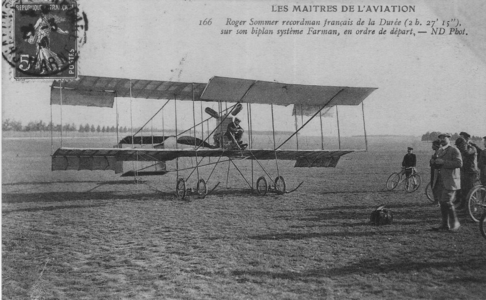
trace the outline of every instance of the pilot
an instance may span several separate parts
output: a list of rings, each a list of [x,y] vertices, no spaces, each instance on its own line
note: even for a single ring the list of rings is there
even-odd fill
[[[245,149],[247,146],[247,144],[243,144],[241,140],[243,135],[244,130],[243,129],[240,125],[241,121],[239,118],[235,117],[234,118],[232,122],[228,124],[227,129],[225,135],[229,140],[237,143],[238,145],[237,149],[238,148]]]

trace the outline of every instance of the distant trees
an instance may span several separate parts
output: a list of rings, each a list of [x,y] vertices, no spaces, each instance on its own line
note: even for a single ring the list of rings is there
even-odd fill
[[[38,131],[61,131],[61,124],[53,124],[52,122],[46,123],[42,120],[38,121],[31,121],[27,123],[24,127],[21,122],[11,119],[6,119],[2,121],[2,131],[23,131],[27,132]],[[92,124],[87,123],[78,125],[73,123],[69,124],[62,124],[62,130],[67,132],[68,131],[74,132],[75,131],[82,133],[113,133],[117,132],[116,126],[104,126]],[[118,126],[118,133],[124,133],[131,132],[127,126]],[[145,128],[141,131],[144,132],[151,133],[149,132],[160,130],[155,128]],[[137,132],[140,128],[133,128],[133,133]]]
[[[23,131],[27,132],[36,131],[51,131],[49,130],[59,131],[61,130],[61,124],[53,124],[52,122],[46,123],[42,120],[38,121],[30,121],[27,125],[23,126],[21,122],[19,121],[9,119],[5,119],[2,123],[2,131]],[[73,123],[69,124],[63,124],[62,129],[64,131],[76,131],[76,125]]]
[[[24,131],[46,131],[47,129],[47,124],[46,124],[42,121],[31,121],[24,127]]]
[[[17,121],[9,119],[5,119],[2,123],[2,130],[5,131],[21,131],[22,129],[22,123],[19,121]]]
[[[73,124],[66,124],[62,126],[63,131],[76,131],[76,126],[73,122]],[[57,129],[59,130],[59,125],[57,125]]]

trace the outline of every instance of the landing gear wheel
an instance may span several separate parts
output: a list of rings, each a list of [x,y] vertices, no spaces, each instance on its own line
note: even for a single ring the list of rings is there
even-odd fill
[[[397,173],[392,173],[387,180],[386,185],[387,190],[391,191],[397,187],[400,180],[400,175]]]
[[[284,194],[286,191],[286,183],[283,177],[281,176],[277,176],[274,183],[275,185],[275,189],[278,194]]]
[[[179,178],[181,179],[178,179],[176,187],[176,194],[177,198],[182,200],[185,198],[186,194],[186,186],[185,181],[183,178]]]
[[[425,190],[425,194],[427,198],[430,201],[428,202],[434,203],[435,200],[433,194],[432,190],[431,183],[429,182],[426,187]]]
[[[410,175],[408,179],[406,179],[405,186],[405,188],[406,192],[411,193],[416,191],[420,186],[421,182],[421,178],[419,174],[413,174],[415,175]]]
[[[204,179],[200,179],[198,182],[197,187],[197,193],[199,197],[199,198],[204,199],[207,194],[207,187],[206,183]]]
[[[257,179],[256,186],[258,194],[262,196],[265,196],[268,190],[268,186],[267,181],[264,176],[262,176]]]
[[[482,215],[486,212],[486,207],[483,205],[486,205],[486,188],[482,186],[476,186],[468,193],[467,198],[467,204],[468,212],[471,218],[475,222],[479,222]]]

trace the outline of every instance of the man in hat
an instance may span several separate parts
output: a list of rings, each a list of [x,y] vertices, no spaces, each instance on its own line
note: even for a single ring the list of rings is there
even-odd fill
[[[463,165],[461,168],[461,180],[460,203],[458,210],[464,210],[467,206],[467,195],[474,185],[479,184],[479,171],[477,165],[477,151],[475,147],[470,144],[470,135],[465,132],[460,132],[460,137],[456,140],[455,144],[457,148],[460,152],[462,156],[463,161]]]
[[[245,149],[247,146],[247,144],[243,144],[241,140],[243,135],[244,129],[239,125],[241,122],[240,118],[234,117],[233,122],[229,123],[227,127],[226,136],[230,141],[233,141],[234,145],[232,145],[236,148]]]
[[[416,156],[417,155],[413,154],[413,149],[412,147],[408,147],[407,149],[407,153],[404,157],[402,163],[402,169],[403,169],[405,173],[407,178],[412,174],[415,168],[416,164]]]
[[[485,186],[486,186],[486,136],[484,136],[483,139],[483,144],[485,148],[480,152],[478,160],[478,168],[480,172],[480,180],[482,185]]]
[[[434,199],[434,204],[438,204],[439,202],[439,196],[436,190],[437,188],[436,179],[438,171],[434,166],[433,164],[430,164],[431,169],[430,176],[430,180],[431,188]],[[441,145],[440,143],[441,143],[439,139],[432,141],[432,149],[434,153],[431,158],[435,160],[437,157],[438,151]]]
[[[437,158],[432,158],[430,162],[431,165],[438,170],[434,179],[437,186],[436,190],[439,196],[441,214],[442,218],[441,226],[433,228],[433,230],[440,231],[457,231],[461,225],[456,215],[453,203],[456,193],[461,187],[460,175],[461,177],[460,169],[462,166],[462,158],[459,150],[451,146],[450,140],[451,134],[447,133],[443,133],[439,135],[441,146],[438,151]]]

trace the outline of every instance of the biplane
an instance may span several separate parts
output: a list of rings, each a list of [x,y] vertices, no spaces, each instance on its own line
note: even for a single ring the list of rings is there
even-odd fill
[[[233,163],[251,190],[263,195],[272,192],[280,194],[293,192],[302,185],[303,181],[293,189],[287,190],[286,183],[278,168],[279,160],[295,161],[294,167],[335,167],[342,156],[357,150],[324,150],[324,146],[316,150],[307,150],[299,149],[298,134],[312,119],[321,118],[323,110],[343,105],[362,106],[365,144],[367,149],[367,142],[363,102],[376,88],[362,87],[325,86],[294,84],[224,77],[213,77],[206,83],[141,80],[87,76],[80,76],[79,81],[54,81],[51,87],[51,105],[76,105],[113,108],[117,98],[165,100],[149,121],[164,109],[170,101],[174,101],[175,128],[173,134],[144,135],[142,129],[148,122],[138,131],[120,139],[118,113],[116,120],[117,144],[112,148],[74,148],[61,146],[52,155],[52,170],[99,170],[112,171],[123,176],[136,176],[164,175],[170,172],[176,172],[175,192],[177,197],[183,199],[193,193],[203,198],[214,190],[220,183],[209,189],[208,184],[211,176],[217,166],[224,162]],[[252,139],[252,109],[253,104],[265,104],[270,106],[271,114],[273,146],[266,150],[254,146]],[[282,142],[277,143],[275,137],[274,106],[288,106],[293,105],[293,113],[297,119],[297,107],[303,113],[304,107],[310,118],[299,126],[295,122],[295,130]],[[246,105],[247,133],[248,141],[244,147],[227,131],[227,127]],[[181,130],[177,127],[177,105],[178,101],[193,101],[193,124],[189,129]],[[203,119],[201,103],[201,122],[196,123],[194,108],[195,102],[217,104],[217,109],[206,108],[207,117]],[[251,180],[247,179],[234,163],[235,159],[251,161]],[[187,178],[179,175],[182,169],[178,161],[186,158],[196,159]],[[129,171],[123,170],[123,162],[130,161],[147,162],[149,166]],[[271,175],[260,162],[274,160],[277,166],[276,174]],[[206,125],[207,129],[210,120],[216,120],[216,126],[205,133],[203,129],[200,136],[196,136],[196,127]],[[264,175],[258,177],[254,186],[254,161],[261,169]],[[297,136],[297,144],[295,149],[283,149],[284,145]],[[208,167],[212,170],[205,178],[201,170]],[[170,139],[175,141],[173,149],[166,147]],[[192,175],[195,187],[188,188]],[[231,105],[223,109],[223,103],[234,103]],[[172,169],[168,167],[168,162],[176,164]]]

